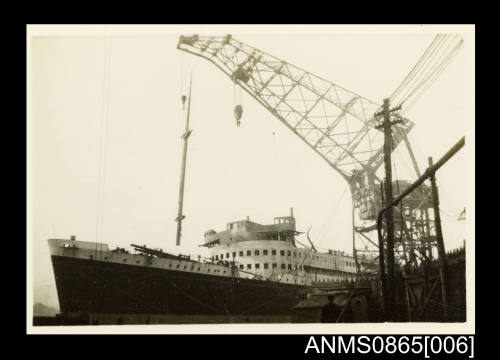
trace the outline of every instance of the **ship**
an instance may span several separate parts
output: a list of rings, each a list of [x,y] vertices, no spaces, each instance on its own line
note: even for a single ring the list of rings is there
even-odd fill
[[[117,248],[110,251],[108,244],[78,240],[73,236],[68,239],[48,239],[61,313],[108,314],[204,315],[275,315],[286,314],[320,284],[353,282],[356,278],[356,263],[352,256],[340,251],[319,252],[313,247],[298,245],[296,225],[292,208],[289,216],[275,217],[273,224],[263,225],[246,219],[227,223],[225,230],[217,232],[211,229],[205,232],[202,245],[208,249],[209,257],[192,259],[190,255],[176,255],[142,245],[131,244],[132,249]],[[363,266],[368,267],[371,263],[367,261]]]

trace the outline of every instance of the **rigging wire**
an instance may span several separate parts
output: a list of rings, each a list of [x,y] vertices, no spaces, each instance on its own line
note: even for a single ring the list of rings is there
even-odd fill
[[[456,221],[462,221],[458,219],[463,210],[461,210],[455,215],[451,215],[443,210],[441,206],[440,207],[440,213],[444,215],[450,219]]]
[[[449,192],[445,190],[445,187],[441,186],[439,181],[436,178],[436,183],[439,189],[440,203],[439,209],[441,214],[443,214],[452,220],[455,220],[460,221],[458,219],[463,210],[463,207],[457,207],[455,202]],[[445,212],[445,210],[443,210],[443,205],[442,207],[443,200],[451,206],[451,210],[450,211],[448,207]],[[455,213],[458,215],[450,215],[450,213]]]
[[[96,253],[97,251],[97,244],[102,243],[104,216],[104,204],[106,165],[107,151],[108,135],[109,115],[109,103],[110,81],[111,49],[111,36],[107,36],[105,40],[104,69],[103,68],[104,76],[102,93],[103,91],[103,101],[101,122],[99,140],[100,144],[99,148],[98,165],[98,176],[97,199],[96,226]]]
[[[440,204],[440,212],[442,211],[442,207],[443,203],[449,203],[452,209],[458,209],[454,201],[452,196],[447,192],[443,186],[439,186],[439,182],[436,178],[436,182],[440,190],[440,195],[442,198]],[[413,138],[409,133],[408,136],[413,146],[417,158],[423,158],[423,153],[417,142]],[[452,218],[452,216],[448,214],[456,212],[454,210],[450,211],[443,212],[444,215]],[[432,202],[431,193],[427,194],[427,198]]]
[[[331,219],[333,218],[337,211],[341,202],[343,199],[348,189],[348,185],[344,189],[344,190],[340,196],[338,198],[331,209],[331,213],[325,220],[318,234],[318,238],[323,239],[324,233],[326,230],[327,225],[329,224]]]
[[[393,153],[397,158],[400,163],[404,165],[404,167],[408,174],[414,174],[415,172],[414,168],[404,160],[403,155],[398,151],[397,147],[394,151],[393,149]]]

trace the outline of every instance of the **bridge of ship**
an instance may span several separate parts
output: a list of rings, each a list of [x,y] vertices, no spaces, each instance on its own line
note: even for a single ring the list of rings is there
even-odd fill
[[[285,241],[289,240],[293,241],[293,236],[300,234],[295,228],[295,218],[292,216],[286,216],[282,217],[274,217],[274,224],[264,225],[253,222],[248,219],[227,223],[227,228],[223,231],[217,232],[214,230],[208,230],[205,234],[205,240],[203,246],[211,247],[223,244],[227,245],[228,244],[241,241],[256,240],[281,240]]]

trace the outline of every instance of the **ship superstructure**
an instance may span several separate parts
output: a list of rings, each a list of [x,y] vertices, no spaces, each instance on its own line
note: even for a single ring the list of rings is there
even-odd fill
[[[209,248],[211,261],[217,264],[223,264],[237,267],[241,277],[310,285],[316,282],[322,282],[349,281],[354,280],[356,273],[356,265],[353,257],[340,251],[331,250],[326,253],[315,252],[313,248],[298,247],[295,237],[301,233],[296,230],[296,224],[292,209],[290,209],[290,216],[274,217],[274,224],[264,225],[253,222],[248,219],[227,223],[226,230],[218,232],[211,230],[205,231],[205,241],[203,245]]]

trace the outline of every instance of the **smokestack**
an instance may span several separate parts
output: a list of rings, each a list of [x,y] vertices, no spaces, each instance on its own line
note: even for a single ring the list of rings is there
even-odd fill
[[[247,215],[246,220],[249,221],[249,216],[248,217]]]
[[[293,207],[291,207],[290,210],[290,217],[294,218],[293,217]]]

